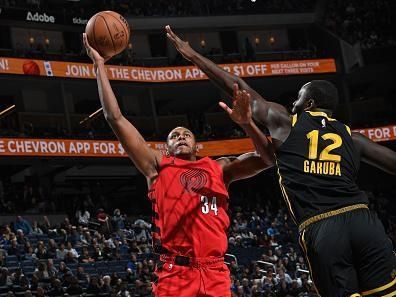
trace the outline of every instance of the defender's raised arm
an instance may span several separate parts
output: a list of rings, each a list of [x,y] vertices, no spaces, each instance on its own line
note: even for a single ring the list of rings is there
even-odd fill
[[[275,130],[282,124],[290,122],[289,114],[283,106],[279,104],[265,100],[263,97],[254,90],[241,78],[226,71],[208,59],[204,57],[191,48],[188,42],[184,41],[177,36],[168,25],[165,27],[168,39],[174,44],[175,48],[179,51],[182,56],[191,62],[204,72],[212,82],[225,92],[229,97],[233,97],[233,87],[236,82],[240,89],[246,91],[251,95],[253,118],[260,123],[266,126],[270,131]]]

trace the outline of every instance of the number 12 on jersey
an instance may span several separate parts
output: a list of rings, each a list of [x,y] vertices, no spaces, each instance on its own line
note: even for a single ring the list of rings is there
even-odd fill
[[[210,203],[208,197],[204,196],[202,196],[200,197],[202,205],[201,210],[203,214],[210,214],[208,213],[212,210],[217,217],[218,214],[218,210],[216,202],[216,197],[212,197],[212,199]]]

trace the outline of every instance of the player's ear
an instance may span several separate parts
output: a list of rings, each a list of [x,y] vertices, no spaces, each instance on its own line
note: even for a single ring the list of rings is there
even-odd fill
[[[305,104],[305,106],[304,110],[309,110],[313,109],[316,105],[314,99],[308,99]]]

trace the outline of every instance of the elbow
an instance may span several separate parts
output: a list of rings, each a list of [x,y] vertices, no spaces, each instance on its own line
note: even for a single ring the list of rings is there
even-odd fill
[[[121,113],[115,113],[117,114],[111,113],[106,113],[105,111],[104,115],[105,119],[108,123],[114,123],[120,120],[123,116]]]

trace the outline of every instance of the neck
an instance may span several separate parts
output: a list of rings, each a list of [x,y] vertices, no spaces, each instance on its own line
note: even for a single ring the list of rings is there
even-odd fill
[[[196,155],[188,154],[178,154],[180,155],[172,156],[186,161],[195,161],[197,160]]]

